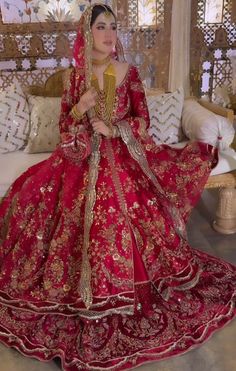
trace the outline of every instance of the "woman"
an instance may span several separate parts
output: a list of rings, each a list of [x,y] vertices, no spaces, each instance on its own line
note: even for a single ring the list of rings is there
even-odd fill
[[[200,143],[192,144],[179,151],[165,146],[156,147],[146,132],[149,120],[144,91],[136,68],[120,61],[115,16],[108,6],[94,5],[86,10],[81,19],[75,46],[76,67],[71,73],[70,80],[63,96],[60,123],[62,142],[48,160],[34,166],[16,180],[0,208],[1,226],[0,265],[0,340],[25,354],[45,361],[60,356],[64,370],[118,370],[129,369],[146,362],[179,354],[206,340],[213,331],[227,323],[235,314],[235,295],[236,269],[229,264],[190,248],[186,239],[185,222],[203,187],[216,160],[216,155],[213,147]]]

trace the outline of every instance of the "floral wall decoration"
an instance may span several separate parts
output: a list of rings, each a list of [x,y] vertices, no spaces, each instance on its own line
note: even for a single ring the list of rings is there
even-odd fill
[[[138,22],[140,26],[145,25],[149,26],[150,25],[155,25],[156,11],[156,1],[148,0],[139,0],[137,6],[138,4]]]
[[[50,22],[73,22],[78,21],[82,13],[86,8],[89,5],[99,1],[87,0],[0,0],[0,3],[3,23],[27,23]],[[107,4],[113,7],[115,2],[111,0],[105,1],[100,1],[102,3]]]

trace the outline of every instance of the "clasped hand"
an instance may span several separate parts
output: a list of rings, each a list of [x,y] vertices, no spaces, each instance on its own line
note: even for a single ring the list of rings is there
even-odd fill
[[[78,110],[83,114],[95,106],[98,98],[98,94],[95,88],[91,87],[87,92],[82,95],[78,104]],[[110,129],[106,126],[104,122],[96,117],[95,117],[90,120],[90,121],[92,125],[94,132],[101,134],[107,137],[109,137],[111,133],[110,134]]]
[[[95,133],[101,134],[107,137],[109,137],[111,133],[110,134],[110,130],[105,124],[102,120],[100,120],[96,117],[95,117],[90,120],[90,121],[92,125],[93,129]]]

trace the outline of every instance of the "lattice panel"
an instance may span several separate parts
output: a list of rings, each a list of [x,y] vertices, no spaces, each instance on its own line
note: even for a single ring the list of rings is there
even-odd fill
[[[53,54],[53,53],[56,49],[56,42],[58,36],[60,36],[56,33],[51,33],[53,34],[43,34],[41,37],[41,38],[43,42],[43,47],[45,51],[49,54]]]
[[[208,96],[211,101],[215,99],[214,91],[216,87],[228,86],[229,93],[232,89],[232,67],[229,57],[231,53],[236,53],[236,26],[235,21],[236,11],[235,0],[224,0],[224,4],[222,16],[222,23],[205,23],[205,8],[206,0],[192,0],[192,13],[191,48],[191,85],[193,94],[199,96]]]
[[[16,42],[17,50],[23,55],[27,55],[31,47],[31,40],[33,35],[31,34],[26,34],[24,35],[11,35],[11,40],[12,38],[13,42]],[[7,35],[5,38],[5,42],[7,37]]]
[[[64,65],[63,61],[65,58],[72,62],[72,50],[75,38],[76,38],[76,31],[64,32],[54,32],[50,33],[34,32],[23,34],[6,34],[2,36],[2,47],[0,50],[0,61],[6,61],[6,65],[10,69],[21,69],[21,70],[38,68],[37,62],[44,59],[46,61],[54,57],[57,67]],[[17,62],[13,68],[12,64],[8,65],[7,61],[14,58]]]
[[[38,75],[44,82],[47,77],[49,72],[53,72],[55,68],[68,67],[72,61],[72,48],[76,37],[77,23],[58,23],[50,22],[46,23],[11,24],[3,24],[0,18],[0,79],[3,79],[3,86],[5,87],[7,83],[7,78],[10,85],[12,80],[10,71],[14,71],[12,76],[18,76],[18,71],[23,72],[19,76],[24,76],[23,84],[27,85],[26,80],[30,83],[37,83]],[[161,87],[167,90],[168,82],[169,54],[170,48],[170,33],[172,0],[160,0],[155,2],[158,15],[158,22],[162,27],[150,27],[142,28],[129,26],[130,9],[132,9],[132,17],[136,13],[136,21],[132,21],[137,27],[137,12],[135,13],[137,0],[130,0],[125,2],[121,0],[116,1],[111,1],[117,8],[119,32],[119,36],[122,42],[127,60],[138,67],[142,76],[150,87]],[[33,81],[29,81],[31,73]],[[50,67],[46,73],[45,67]],[[37,71],[42,69],[42,75]]]
[[[56,71],[56,69],[43,68],[45,69],[41,69],[32,71],[0,71],[0,73],[1,89],[4,90],[8,87],[14,83],[19,82],[22,87],[26,87],[29,85],[42,85],[47,79],[50,75]]]
[[[139,27],[138,22],[138,10],[137,1],[129,1],[128,4],[128,26],[131,27],[136,28],[134,27]]]
[[[128,3],[127,12],[128,10],[128,27],[135,28],[144,27],[148,25],[151,26],[149,22],[145,25],[145,11],[147,12],[146,13],[150,12],[151,14],[151,18],[153,19],[152,26],[163,26],[164,20],[164,0],[129,0]],[[149,13],[147,15],[148,17],[149,18],[150,18]]]
[[[145,80],[148,87],[160,87],[166,90],[168,86],[170,43],[171,21],[172,0],[159,1],[155,1],[157,17],[157,23],[160,23],[155,27],[151,26],[147,27],[139,27],[138,20],[138,0],[132,0],[125,2],[122,0],[118,0],[117,3],[118,12],[119,34],[125,53],[126,60],[138,67],[143,80]]]
[[[210,45],[214,42],[215,38],[215,34],[218,29],[221,28],[225,30],[227,34],[229,44],[233,44],[236,40],[236,24],[232,23],[232,5],[234,0],[224,0],[223,7],[223,16],[222,23],[205,23],[205,12],[206,0],[198,0],[197,9],[197,15],[198,13],[197,21],[197,25],[203,32],[204,37],[206,45]]]
[[[223,60],[216,60],[213,67],[213,92],[216,87],[219,87],[223,85],[228,86],[229,90],[231,91],[232,71],[232,69],[230,61],[222,59]]]

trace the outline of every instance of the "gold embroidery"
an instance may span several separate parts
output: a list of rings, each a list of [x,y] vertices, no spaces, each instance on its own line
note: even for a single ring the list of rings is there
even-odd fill
[[[106,144],[107,153],[107,157],[111,171],[113,176],[115,188],[116,188],[116,192],[119,202],[120,207],[125,217],[127,217],[127,207],[125,199],[119,177],[117,173],[117,169],[114,167],[115,161],[113,150],[111,143],[107,141]]]
[[[129,151],[131,155],[139,164],[144,173],[152,182],[159,193],[159,195],[162,199],[166,200],[166,196],[162,188],[158,182],[154,174],[151,170],[148,163],[143,149],[141,144],[136,140],[129,125],[127,121],[122,121],[117,124],[118,125],[121,136]],[[181,215],[174,205],[166,206],[171,217],[177,233],[179,235],[186,240],[186,227]]]
[[[96,199],[96,192],[95,188],[98,176],[98,168],[100,160],[100,152],[99,150],[101,142],[101,137],[97,135],[93,135],[92,140],[92,152],[89,160],[89,164],[88,185],[86,196],[85,210],[84,227],[84,241],[82,257],[82,262],[80,284],[80,291],[81,297],[87,309],[91,306],[92,302],[91,274],[91,268],[89,260],[88,251],[89,245],[90,231],[93,221],[93,210]]]

